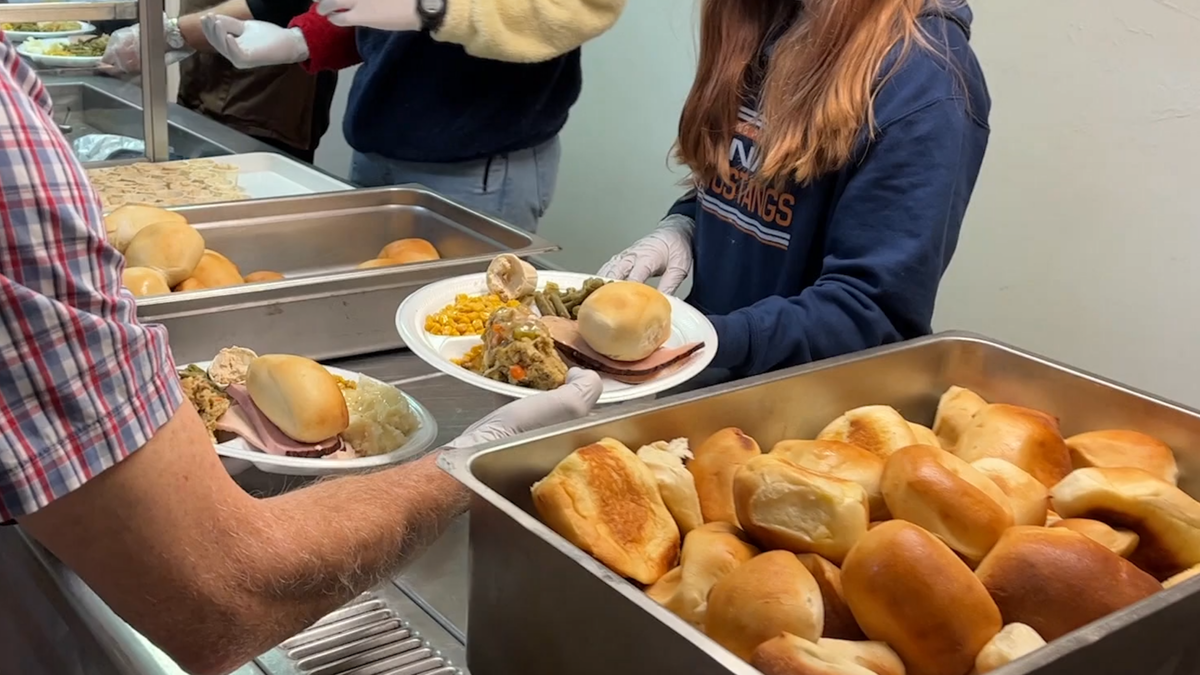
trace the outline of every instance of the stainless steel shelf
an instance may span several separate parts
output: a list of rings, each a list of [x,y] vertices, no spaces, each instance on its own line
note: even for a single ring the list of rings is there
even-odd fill
[[[138,3],[133,0],[127,0],[118,2],[47,2],[12,4],[0,4],[0,23],[63,20],[98,21],[111,20],[136,20],[138,16]]]

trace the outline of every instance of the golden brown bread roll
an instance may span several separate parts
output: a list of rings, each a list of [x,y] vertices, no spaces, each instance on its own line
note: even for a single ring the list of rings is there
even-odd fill
[[[1051,526],[1069,529],[1084,535],[1122,557],[1129,557],[1137,547],[1139,538],[1137,534],[1128,530],[1119,530],[1099,521],[1080,518],[1062,519]]]
[[[170,223],[187,224],[187,220],[180,214],[152,206],[137,204],[128,204],[120,207],[103,217],[109,241],[118,251],[124,253],[132,239],[143,229],[150,225],[163,222]]]
[[[783,457],[794,464],[808,470],[829,475],[859,484],[867,494],[870,504],[871,518],[885,521],[889,516],[880,488],[880,479],[885,459],[859,447],[836,441],[819,441],[789,440],[777,443],[771,450],[769,454]]]
[[[244,281],[247,283],[253,283],[271,281],[281,280],[285,278],[282,274],[272,271],[257,271],[249,274],[244,277]]]
[[[542,520],[553,530],[621,575],[646,584],[653,584],[675,566],[680,550],[680,538],[678,528],[663,502],[652,472],[631,450],[612,438],[603,440],[576,450],[560,462],[547,476],[532,487],[534,505]]]
[[[170,293],[166,278],[159,270],[142,267],[127,267],[123,270],[122,285],[126,288],[136,297],[143,297]]]
[[[1109,430],[1083,433],[1066,439],[1074,468],[1097,467],[1102,468],[1140,468],[1173,485],[1177,485],[1178,469],[1174,454],[1170,447],[1154,437],[1134,431],[1122,430]]]
[[[250,361],[246,373],[245,383],[248,394],[259,411],[290,438],[305,443],[318,443],[341,434],[349,425],[349,411],[337,379],[325,368],[311,359],[294,355],[273,354],[259,356]]]
[[[384,259],[374,259],[363,262],[356,266],[356,269],[361,270],[371,269],[394,266],[402,263],[394,259]]]
[[[980,581],[948,546],[928,532],[911,523],[897,520],[881,524],[867,533],[848,555],[842,569],[844,596],[867,637],[886,643],[900,655],[910,675],[962,675],[970,670],[979,651],[1002,628],[1000,612]]]
[[[213,250],[205,249],[200,259],[189,278],[196,280],[206,288],[217,288],[245,283],[240,272],[234,263],[221,254]]]
[[[1047,513],[1047,516],[1045,524],[1046,527],[1051,527],[1058,522],[1060,522],[1063,518],[1053,510],[1049,510]]]
[[[1005,622],[1027,624],[1046,640],[1051,641],[1100,618],[1152,595],[1163,588],[1156,580],[1123,558],[1085,536],[1069,529],[1019,526],[1008,530],[977,569],[977,575],[999,607]]]
[[[705,634],[745,661],[750,659],[758,645],[785,632],[813,641],[818,640],[823,630],[823,607],[818,587],[812,576],[793,554],[783,551],[774,551],[761,554],[730,572],[714,585],[708,599],[708,608],[705,619]]]
[[[173,292],[185,292],[201,290],[207,287],[204,284],[194,277],[190,277],[181,282],[172,289]]]
[[[1035,479],[1031,475],[1005,460],[994,458],[985,458],[971,463],[971,466],[994,482],[1006,496],[1012,509],[1014,525],[1045,525],[1047,518],[1047,514],[1050,501],[1047,487]]]
[[[1051,490],[1054,509],[1065,518],[1089,518],[1136,532],[1141,540],[1129,560],[1161,580],[1200,563],[1200,504],[1178,488],[1141,469],[1129,468],[1084,468],[1073,472]]]
[[[940,398],[933,428],[942,448],[953,451],[957,447],[960,437],[976,414],[988,405],[986,401],[971,390],[952,385]]]
[[[939,448],[920,445],[902,449],[891,456],[885,465],[881,483],[883,494],[893,517],[917,524],[944,541],[954,550],[975,563],[982,559],[1006,529],[1013,525],[1013,513],[1007,497],[996,484],[965,461]]]
[[[817,435],[817,440],[838,441],[858,446],[885,459],[898,449],[916,444],[917,440],[909,423],[892,407],[877,405],[862,407],[848,411],[832,422]]]
[[[981,675],[998,669],[1046,645],[1046,641],[1031,627],[1020,623],[1014,623],[1005,626],[981,651],[975,660],[975,669],[972,675]]]
[[[685,438],[669,442],[658,442],[642,447],[637,451],[637,455],[650,469],[654,475],[663,501],[678,525],[682,536],[703,525],[703,518],[693,476],[685,467],[683,460],[692,457]]]
[[[869,517],[869,505],[865,491],[858,484],[801,468],[776,455],[768,454],[751,459],[735,475],[733,489],[737,518],[751,539],[767,549],[782,549],[798,553],[816,553],[839,564],[857,540],[866,533]]]
[[[840,569],[830,561],[816,554],[798,554],[797,557],[813,576],[820,590],[824,608],[825,623],[822,637],[849,640],[864,640],[865,636],[853,616],[844,598]]]
[[[930,445],[934,447],[942,447],[940,441],[934,432],[929,428],[922,425],[910,422],[909,426],[912,430],[916,439],[916,444],[926,445]]]
[[[185,223],[173,222],[160,222],[149,225],[141,230],[132,238],[124,252],[128,266],[153,268],[162,271],[167,280],[168,286],[174,286],[191,276],[205,250],[204,238],[195,229]]]
[[[403,263],[436,260],[440,259],[440,255],[434,246],[425,239],[415,238],[406,238],[393,241],[382,248],[377,258],[382,259],[394,259]]]
[[[647,595],[686,621],[703,629],[709,593],[715,584],[739,566],[759,554],[759,550],[746,541],[744,533],[731,524],[718,522],[700,526],[685,537],[680,558],[680,565],[646,590]]]
[[[1188,569],[1173,576],[1163,582],[1163,586],[1168,589],[1178,585],[1194,577],[1200,576],[1200,565]]]
[[[1048,487],[1052,487],[1071,471],[1071,460],[1056,419],[1042,412],[1010,405],[992,404],[977,413],[960,438],[955,453],[969,463],[988,457],[1004,459],[1025,471]]]
[[[905,675],[905,668],[899,657],[892,649],[882,642],[861,642],[833,639],[820,639],[815,643],[787,632],[760,645],[749,662],[765,675]]]
[[[726,522],[738,525],[732,490],[734,475],[740,467],[753,458],[762,454],[757,443],[739,429],[729,428],[717,432],[694,449],[694,458],[686,465],[694,478],[705,522]]]

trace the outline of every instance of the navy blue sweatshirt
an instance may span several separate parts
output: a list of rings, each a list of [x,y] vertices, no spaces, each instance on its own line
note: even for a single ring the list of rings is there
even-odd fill
[[[460,45],[437,42],[424,32],[390,32],[361,28],[356,31],[358,50],[363,62],[352,84],[344,125],[345,138],[354,149],[392,159],[419,162],[450,162],[474,160],[533,147],[552,139],[565,125],[570,107],[577,101],[583,83],[579,49],[550,61],[531,64],[509,63],[470,56]]]
[[[677,202],[669,212],[695,219],[693,289],[687,301],[711,317],[718,333],[719,347],[713,366],[747,376],[929,334],[937,289],[956,246],[961,224],[987,147],[990,99],[981,70],[969,45],[970,10],[965,5],[946,14],[921,17],[921,23],[933,42],[936,53],[916,47],[878,90],[875,105],[876,131],[872,139],[865,132],[852,162],[841,170],[781,191],[727,184],[718,178]],[[730,155],[734,171],[754,165],[754,138],[738,133]],[[754,135],[759,115],[750,105],[742,110],[740,131]]]

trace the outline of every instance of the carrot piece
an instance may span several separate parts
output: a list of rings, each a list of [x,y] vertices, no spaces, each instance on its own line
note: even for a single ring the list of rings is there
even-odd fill
[[[527,376],[527,372],[525,368],[519,365],[514,365],[510,367],[510,376],[517,381],[523,381]]]

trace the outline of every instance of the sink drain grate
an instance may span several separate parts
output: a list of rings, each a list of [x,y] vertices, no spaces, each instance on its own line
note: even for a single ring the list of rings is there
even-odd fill
[[[369,592],[321,620],[308,629],[281,644],[280,648],[297,670],[305,675],[461,675],[460,671],[450,663],[380,599]]]

